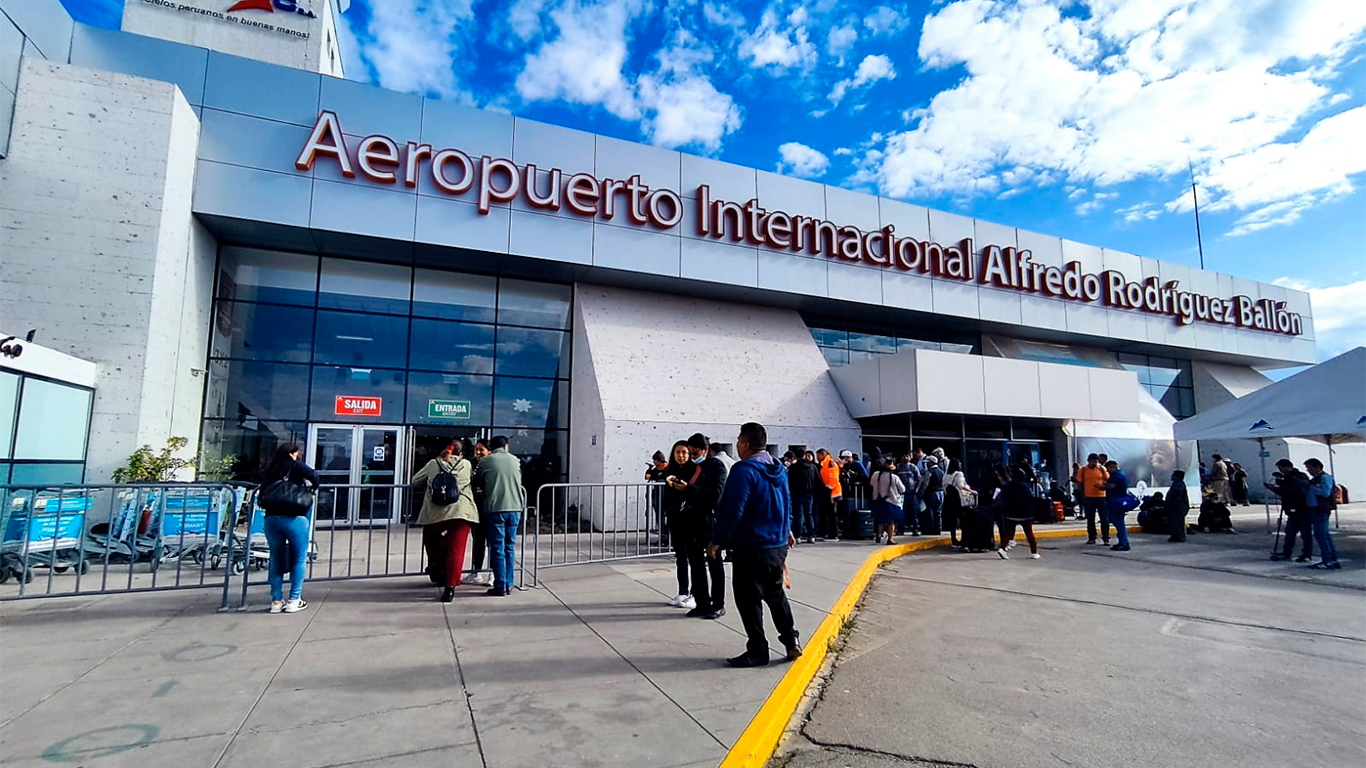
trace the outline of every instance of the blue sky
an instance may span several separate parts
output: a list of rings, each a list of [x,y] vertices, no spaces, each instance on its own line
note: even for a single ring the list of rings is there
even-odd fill
[[[896,2],[645,0],[353,0],[341,35],[350,78],[814,179],[1124,251],[1194,265],[1198,263],[1187,163],[1193,164],[1199,190],[1206,267],[1255,279],[1311,290],[1322,358],[1366,342],[1366,56],[1366,3],[1337,0],[1067,0]],[[62,0],[78,21],[117,28],[120,0]]]

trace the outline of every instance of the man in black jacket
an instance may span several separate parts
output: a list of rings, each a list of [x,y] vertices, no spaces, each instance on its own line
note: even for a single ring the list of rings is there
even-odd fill
[[[725,570],[719,553],[707,553],[707,546],[711,540],[718,505],[726,482],[727,470],[721,460],[709,454],[709,442],[705,435],[697,432],[688,439],[688,450],[693,465],[688,477],[672,477],[668,479],[669,486],[683,495],[680,516],[691,566],[691,584],[696,606],[686,614],[690,617],[719,618],[725,614]]]
[[[1306,562],[1312,558],[1313,542],[1310,523],[1311,517],[1307,510],[1307,496],[1311,480],[1288,459],[1282,458],[1275,463],[1277,471],[1273,473],[1274,483],[1265,483],[1265,487],[1280,498],[1285,522],[1285,536],[1283,548],[1272,555],[1272,560],[1288,560],[1292,557],[1297,533],[1302,539],[1301,555],[1296,562]]]
[[[792,503],[792,532],[795,537],[809,543],[814,543],[816,530],[814,508],[817,491],[827,492],[820,478],[819,470],[815,463],[814,453],[806,450],[799,459],[788,468],[787,477]]]

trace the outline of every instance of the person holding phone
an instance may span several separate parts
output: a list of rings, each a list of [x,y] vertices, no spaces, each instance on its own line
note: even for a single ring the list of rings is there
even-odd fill
[[[691,592],[696,604],[686,616],[717,619],[725,614],[725,569],[718,552],[707,552],[716,520],[716,512],[727,477],[726,467],[718,458],[709,455],[709,440],[701,433],[696,433],[687,440],[689,463],[682,476],[672,475],[665,479],[669,488],[681,494],[682,499],[679,517],[685,540],[691,575]]]

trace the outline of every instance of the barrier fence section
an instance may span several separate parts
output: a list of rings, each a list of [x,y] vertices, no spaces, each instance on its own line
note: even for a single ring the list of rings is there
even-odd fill
[[[227,483],[163,483],[112,485],[2,485],[0,493],[0,600],[69,595],[90,595],[212,587],[222,588],[224,603],[227,598],[227,574],[239,565],[243,541],[236,526],[244,510],[254,502],[253,486]]]
[[[650,557],[671,553],[663,512],[663,483],[557,483],[544,485],[538,490],[535,507],[529,509],[522,555],[522,579],[529,573],[532,587],[539,584],[539,569],[544,568]]]

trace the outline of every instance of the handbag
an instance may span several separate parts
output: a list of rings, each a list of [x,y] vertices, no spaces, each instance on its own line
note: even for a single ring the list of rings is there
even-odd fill
[[[284,477],[265,486],[258,494],[258,505],[269,511],[273,508],[292,508],[298,510],[300,514],[305,513],[314,504],[314,493],[312,489],[290,480],[290,471]]]

